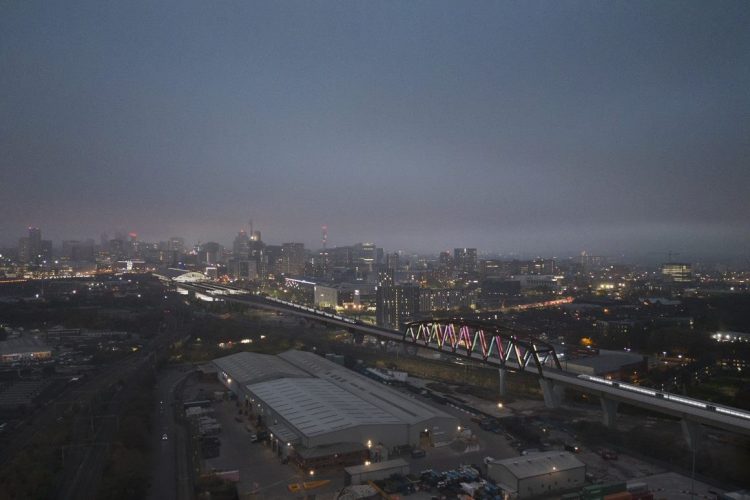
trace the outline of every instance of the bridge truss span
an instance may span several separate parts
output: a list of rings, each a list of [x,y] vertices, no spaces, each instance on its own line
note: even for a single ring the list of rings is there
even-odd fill
[[[551,344],[529,335],[513,331],[496,324],[456,319],[432,319],[407,323],[404,328],[403,341],[446,352],[478,358],[486,362],[493,362],[503,368],[521,372],[533,364],[538,371],[540,377],[544,377],[543,368],[562,368],[554,348]]]

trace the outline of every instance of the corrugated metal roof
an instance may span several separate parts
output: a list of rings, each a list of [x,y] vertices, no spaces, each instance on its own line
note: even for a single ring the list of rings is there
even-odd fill
[[[501,466],[509,470],[518,480],[552,473],[558,471],[570,470],[586,466],[572,454],[568,452],[554,451],[547,452],[535,453],[529,455],[494,461],[490,463],[490,466]]]
[[[284,377],[310,377],[307,373],[276,356],[249,352],[241,352],[213,360],[214,365],[239,384],[246,385],[272,379],[276,379]]]
[[[311,437],[361,425],[376,424],[400,424],[401,420],[365,400],[325,380],[314,378],[306,378],[288,379],[284,378],[248,385],[248,389],[287,421],[298,431],[307,437]]]
[[[291,350],[278,355],[283,359],[318,378],[328,381],[342,389],[368,401],[373,405],[404,422],[412,424],[434,417],[441,417],[452,418],[447,413],[409,397],[365,376],[359,374],[327,359],[310,352]]]

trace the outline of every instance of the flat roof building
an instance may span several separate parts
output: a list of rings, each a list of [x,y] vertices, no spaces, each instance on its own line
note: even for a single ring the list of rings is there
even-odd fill
[[[213,360],[219,372],[217,377],[228,388],[266,425],[276,440],[286,447],[308,449],[355,443],[364,450],[382,445],[386,449],[407,445],[419,445],[427,435],[433,442],[452,440],[457,431],[458,419],[440,410],[409,397],[314,353],[292,350],[276,356],[244,352]]]
[[[516,491],[518,499],[531,498],[552,495],[566,491],[577,490],[584,486],[586,466],[571,453],[558,451],[551,451],[522,456],[501,460],[491,461],[488,465],[488,476],[504,488]]]
[[[0,364],[10,364],[20,362],[33,362],[50,360],[52,357],[52,350],[44,341],[37,337],[33,336],[25,336],[1,341],[0,342]]]

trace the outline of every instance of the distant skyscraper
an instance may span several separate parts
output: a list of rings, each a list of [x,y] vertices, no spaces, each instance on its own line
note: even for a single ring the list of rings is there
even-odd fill
[[[47,259],[51,258],[52,244],[50,240],[42,240],[41,231],[38,227],[28,227],[28,236],[24,237],[19,240],[18,252],[20,261],[26,263],[39,263]]]
[[[198,255],[200,263],[204,263],[209,265],[213,265],[218,263],[222,260],[223,247],[219,244],[215,242],[207,242],[201,246]]]
[[[662,279],[668,283],[689,283],[693,281],[692,269],[692,265],[688,263],[679,263],[671,262],[662,264],[661,269]]]
[[[477,270],[477,252],[476,248],[456,248],[454,251],[454,266],[456,271],[467,273],[475,273]]]
[[[185,243],[183,238],[179,237],[171,237],[168,243],[168,250],[173,252],[177,252],[179,254],[183,254],[185,251]]]
[[[247,260],[250,255],[250,239],[245,231],[241,230],[237,235],[234,240],[233,245],[233,257],[238,260]]]
[[[281,248],[282,264],[282,273],[286,275],[301,275],[304,273],[305,265],[305,251],[303,243],[284,243]]]
[[[373,269],[373,265],[378,263],[377,260],[377,249],[374,243],[358,243],[353,246],[353,260],[355,265],[365,267],[368,269]]]

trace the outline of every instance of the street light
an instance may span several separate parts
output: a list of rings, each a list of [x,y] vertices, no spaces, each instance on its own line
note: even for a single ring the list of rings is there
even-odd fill
[[[497,405],[498,409],[502,409],[503,408],[503,404],[502,402],[498,402]]]

